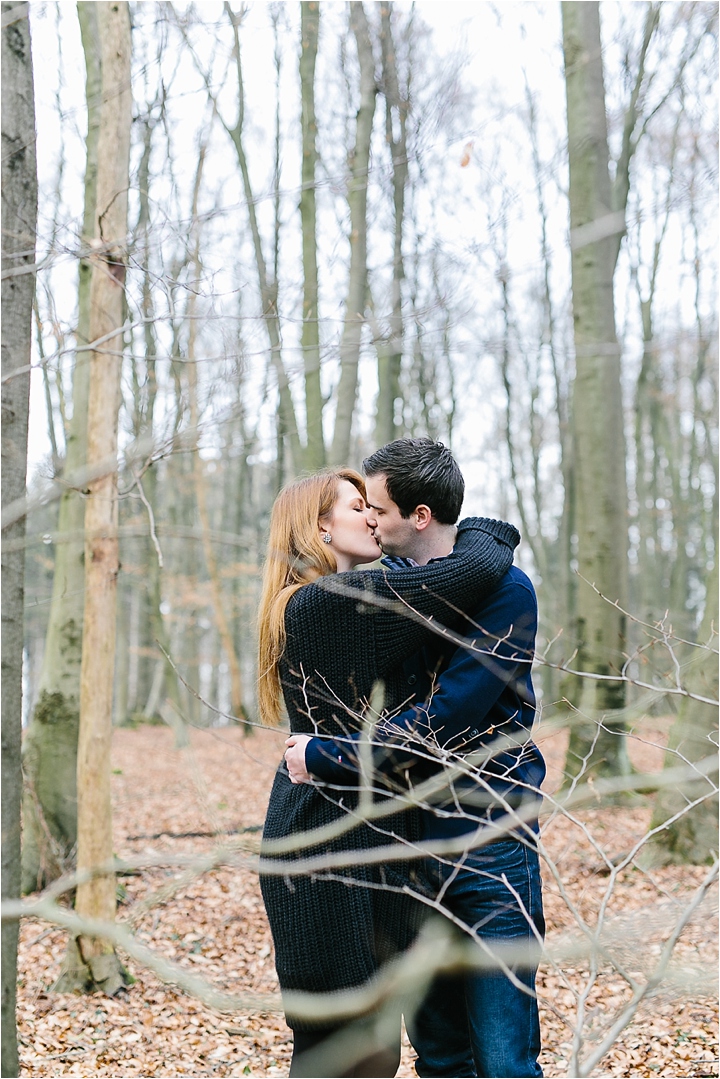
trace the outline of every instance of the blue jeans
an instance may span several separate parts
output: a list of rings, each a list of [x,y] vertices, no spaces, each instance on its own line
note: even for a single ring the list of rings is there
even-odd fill
[[[525,989],[518,988],[499,968],[463,976],[445,976],[435,979],[410,1028],[410,1039],[419,1056],[415,1068],[419,1077],[542,1077],[537,1059],[540,1049],[540,1031],[535,986],[535,967],[514,962],[507,964]],[[488,943],[528,941],[530,963],[539,943],[530,921],[542,938],[544,931],[538,852],[524,843],[511,839],[499,841],[459,859],[460,868],[433,861],[428,870],[439,891],[448,883],[441,897],[442,907]]]

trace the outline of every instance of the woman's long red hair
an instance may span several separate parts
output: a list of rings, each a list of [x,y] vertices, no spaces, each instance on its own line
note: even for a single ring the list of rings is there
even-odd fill
[[[285,613],[288,601],[298,589],[322,576],[337,572],[337,562],[330,546],[323,543],[318,522],[331,513],[338,496],[339,481],[348,480],[366,497],[365,483],[361,475],[352,469],[338,468],[325,471],[294,481],[281,491],[273,506],[259,611],[259,648],[258,705],[262,722],[275,726],[279,724],[282,713],[282,695],[278,666],[285,647]]]

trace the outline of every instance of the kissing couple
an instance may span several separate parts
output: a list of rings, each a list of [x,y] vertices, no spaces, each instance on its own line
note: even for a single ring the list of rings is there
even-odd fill
[[[470,516],[457,524],[466,487],[457,463],[445,445],[426,438],[407,439],[385,445],[363,461],[363,473],[336,468],[296,480],[279,493],[273,508],[259,617],[259,705],[262,722],[277,726],[286,711],[291,733],[273,783],[263,837],[261,887],[275,946],[276,967],[294,1040],[291,1076],[395,1076],[400,1060],[401,1004],[394,1013],[376,1003],[360,1016],[293,1014],[292,1003],[296,993],[333,994],[372,987],[386,965],[410,948],[432,906],[485,957],[493,946],[511,958],[464,973],[443,972],[433,979],[419,1008],[405,1016],[419,1076],[542,1076],[535,970],[544,930],[536,834],[545,762],[530,737],[536,709],[531,672],[537,623],[537,603],[531,580],[512,562],[520,537],[512,524]],[[380,567],[358,570],[382,558]]]

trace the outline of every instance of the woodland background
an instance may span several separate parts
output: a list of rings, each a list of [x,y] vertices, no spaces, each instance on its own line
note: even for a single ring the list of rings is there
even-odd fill
[[[694,870],[651,870],[663,895],[683,879],[675,926],[692,923],[712,882],[717,789],[710,775],[717,699],[717,5],[710,3],[473,4],[484,33],[449,45],[433,5],[397,3],[41,3],[3,3],[3,896],[5,900],[3,1009],[12,1014],[17,911],[66,925],[57,897],[77,886],[76,916],[113,923],[117,896],[114,874],[97,870],[123,848],[111,820],[111,747],[148,735],[145,723],[172,727],[176,750],[158,730],[153,752],[173,756],[205,730],[278,755],[281,738],[257,731],[254,618],[270,507],[284,481],[334,462],[355,465],[376,446],[402,435],[430,435],[451,445],[469,481],[465,510],[516,522],[524,539],[518,558],[537,586],[541,618],[536,677],[543,728],[559,755],[551,815],[575,823],[608,868],[607,903],[620,916],[634,905],[621,873],[674,863]],[[563,1061],[570,1074],[591,1074],[639,1007],[665,978],[663,963],[610,1008],[599,1046],[586,1055],[587,1000],[573,982],[567,1021],[575,1032]],[[124,977],[119,961],[78,923],[63,963],[64,987],[118,991]],[[234,827],[210,825],[220,866]],[[16,1075],[12,1039],[3,1043],[3,1072]],[[565,895],[576,930],[588,916]],[[50,886],[51,891],[18,907],[18,896]],[[21,720],[23,833],[19,831]],[[548,831],[547,865],[560,864]],[[241,827],[261,824],[259,808]],[[138,802],[151,795],[138,777]]]

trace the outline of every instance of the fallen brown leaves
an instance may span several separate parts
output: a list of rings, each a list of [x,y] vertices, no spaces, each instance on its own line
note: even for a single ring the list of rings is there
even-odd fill
[[[160,982],[151,972],[126,963],[136,982],[123,998],[60,996],[49,992],[64,954],[65,932],[28,919],[21,928],[18,1017],[23,1076],[286,1076],[291,1052],[291,1035],[280,1014],[222,1014]],[[172,733],[163,727],[115,731],[113,767],[115,853],[128,858],[164,852],[195,855],[209,852],[223,831],[256,846],[274,770],[283,748],[283,732],[259,732],[248,739],[230,728],[193,733],[189,748],[175,750]],[[240,869],[220,868],[181,883],[181,869],[160,868],[120,879],[125,894],[117,917],[131,923],[142,942],[226,992],[277,993],[270,936],[255,875]],[[593,1074],[619,1076],[717,1076],[716,1007],[703,982],[697,982],[664,990],[646,1002]],[[631,973],[646,974],[668,934],[668,923],[705,874],[701,867],[668,868],[646,875],[631,867],[617,879],[606,910],[615,927],[608,946]],[[572,906],[594,926],[609,880],[589,837],[613,855],[627,851],[648,826],[647,808],[592,810],[581,815],[587,834],[560,816],[548,824],[544,837]],[[571,968],[541,970],[538,985],[542,1009],[544,1071],[547,1077],[566,1076],[577,1013],[577,998],[588,979],[588,967],[579,961]],[[626,982],[608,966],[601,968],[586,998],[581,1059],[600,1041],[630,995]],[[715,922],[705,908],[685,931],[677,948],[677,963],[690,973],[706,965],[715,947]],[[545,900],[549,942],[579,930],[556,882],[546,875]],[[660,768],[661,752],[634,745],[634,763]],[[556,738],[544,744],[556,776],[563,745]],[[399,1077],[414,1076],[412,1051],[406,1041]],[[150,901],[159,888],[171,893],[161,904]]]
[[[608,928],[601,939],[614,960],[641,984],[650,973],[673,926],[706,874],[708,867],[676,866],[644,872],[631,864],[613,880],[597,847],[617,865],[649,828],[649,806],[590,809],[577,815],[578,825],[561,815],[546,819],[542,838],[555,865],[565,894],[561,895],[560,884],[544,871],[544,903],[549,947],[556,939],[581,938],[577,915],[594,930],[602,907]],[[717,966],[717,911],[706,903],[683,933],[674,951],[675,980],[645,1001],[592,1075],[689,1077],[718,1076],[717,1003],[713,980],[708,985],[708,973]],[[590,985],[584,1007],[582,1061],[601,1042],[632,996],[629,986],[608,961],[592,979],[586,962],[556,970],[542,966],[538,978],[543,1045],[541,1060],[546,1077],[565,1076],[577,1021],[578,996]],[[661,770],[670,720],[651,719],[628,741],[632,765],[643,771]],[[567,740],[565,733],[539,741],[548,762],[548,790],[558,789]]]

